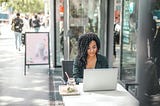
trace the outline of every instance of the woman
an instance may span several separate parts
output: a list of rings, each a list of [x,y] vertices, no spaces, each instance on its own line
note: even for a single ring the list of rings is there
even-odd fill
[[[83,35],[81,35],[78,41],[78,54],[74,62],[73,67],[73,76],[75,79],[77,84],[81,82],[83,82],[83,71],[84,69],[99,68],[107,68],[108,66],[108,62],[106,58],[107,57],[101,56],[103,55],[98,54],[98,52],[100,48],[100,41],[97,35],[93,33],[89,32],[91,33],[87,33]]]

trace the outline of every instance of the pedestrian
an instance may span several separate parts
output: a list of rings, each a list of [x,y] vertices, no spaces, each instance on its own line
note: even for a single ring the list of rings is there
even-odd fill
[[[120,26],[118,22],[117,21],[114,25],[114,30],[113,43],[113,54],[116,59],[116,44],[119,44],[120,40]]]
[[[157,66],[157,76],[159,80],[160,78],[160,26],[157,30],[157,34],[154,36],[152,48],[152,53],[154,61]]]
[[[20,13],[17,13],[16,16],[17,17],[13,19],[11,24],[12,26],[12,30],[14,31],[15,37],[15,41],[16,49],[20,51],[22,49],[20,48],[22,43],[21,38],[22,34],[23,22],[23,21],[20,17]]]
[[[35,31],[35,32],[39,32],[40,26],[40,20],[36,14],[32,22],[32,25]]]
[[[31,14],[29,17],[29,24],[30,30],[33,28],[32,21],[33,16]]]

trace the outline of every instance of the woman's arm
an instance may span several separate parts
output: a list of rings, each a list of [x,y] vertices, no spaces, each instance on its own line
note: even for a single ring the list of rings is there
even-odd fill
[[[78,63],[76,58],[73,64],[73,78],[75,78],[77,84],[84,82],[83,81],[83,71],[82,73],[83,69],[78,66]]]

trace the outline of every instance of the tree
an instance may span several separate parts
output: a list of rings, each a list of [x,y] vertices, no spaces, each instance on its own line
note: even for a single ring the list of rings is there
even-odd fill
[[[4,2],[8,2],[10,0],[0,0],[0,4]]]
[[[7,5],[8,8],[13,8],[14,13],[15,12],[18,12],[29,13],[27,12],[32,13],[39,13],[44,11],[44,5],[43,0],[8,0]]]

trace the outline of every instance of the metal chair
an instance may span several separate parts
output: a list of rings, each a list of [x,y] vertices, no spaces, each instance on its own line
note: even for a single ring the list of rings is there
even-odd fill
[[[145,99],[148,105],[149,106],[160,106],[160,94],[150,95],[149,96],[146,92],[145,95]]]
[[[67,60],[63,60],[62,62],[62,66],[63,72],[62,73],[62,77],[65,83],[66,83],[68,78],[67,77],[65,74],[66,71],[69,77],[73,77],[72,73],[73,73],[72,69],[73,71],[73,62],[75,61]]]

